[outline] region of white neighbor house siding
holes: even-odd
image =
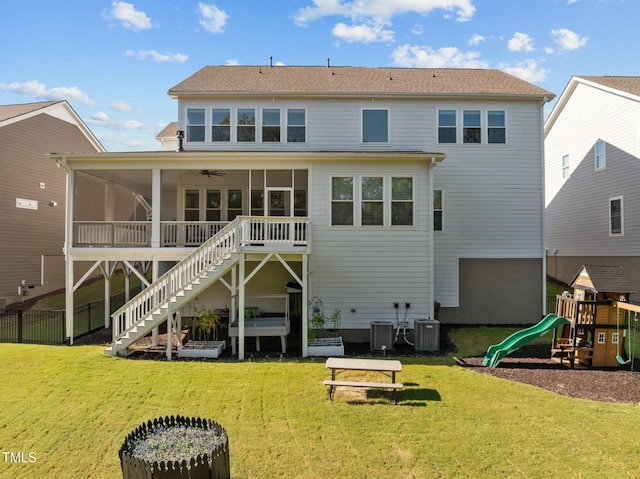
[[[545,138],[546,174],[546,198],[547,246],[550,257],[557,251],[558,257],[577,256],[589,257],[608,256],[639,256],[640,218],[637,214],[637,207],[640,203],[640,167],[638,160],[640,117],[640,105],[638,101],[579,83]],[[610,236],[609,231],[609,199],[623,196],[624,212],[624,235]],[[600,139],[606,143],[606,168],[595,171],[595,142]],[[570,155],[570,176],[563,178],[561,169],[562,155]]]
[[[393,167],[389,165],[332,163],[315,164],[311,171],[312,195],[312,253],[310,257],[310,295],[321,297],[328,315],[336,308],[342,310],[342,327],[348,329],[370,329],[370,321],[395,319],[394,301],[402,304],[401,314],[404,318],[404,303],[411,303],[409,319],[425,318],[432,312],[430,251],[428,231],[431,226],[430,202],[428,197],[430,168],[426,163],[399,163]],[[392,176],[410,176],[414,178],[414,226],[387,226],[381,227],[331,226],[331,176],[354,176],[354,180],[361,176],[384,176],[386,181]]]

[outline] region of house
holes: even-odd
[[[156,139],[161,143],[164,151],[175,151],[179,148],[179,144],[178,139],[176,135],[179,127],[177,122],[170,122],[156,135]]]
[[[6,305],[18,302],[24,297],[18,293],[18,288],[31,295],[42,294],[64,287],[65,282],[63,250],[65,226],[65,173],[47,158],[46,154],[52,151],[103,152],[103,147],[66,101],[48,101],[44,102],[0,106],[0,167],[2,174],[0,181],[0,222],[4,225],[0,230],[0,310]],[[22,280],[26,287],[22,289]]]
[[[231,333],[238,337],[238,358],[245,357],[245,338],[253,333],[242,312],[257,310],[283,320],[306,339],[308,301],[318,296],[328,311],[341,310],[341,333],[347,341],[368,341],[372,321],[407,322],[410,330],[415,319],[435,317],[434,303],[440,303],[439,320],[450,323],[519,324],[537,321],[542,313],[544,291],[542,107],[554,94],[497,70],[284,66],[208,66],[168,90],[169,96],[178,100],[178,151],[51,155],[68,174],[67,236],[67,301],[70,306],[75,285],[72,264],[82,261],[107,273],[118,261],[141,277],[140,266],[151,269],[152,281],[141,294],[113,315],[114,343],[109,353],[124,354],[131,342],[170,319],[169,332],[178,331],[194,302],[229,311]],[[77,208],[91,198],[73,191],[89,176],[137,192],[150,207],[149,220],[137,211],[135,204],[105,207],[103,215],[78,221]],[[299,297],[290,298],[291,285],[299,287]],[[307,355],[306,340],[302,342],[302,355]]]
[[[640,77],[592,76],[573,76],[555,105],[544,126],[545,144],[545,207],[546,241],[549,275],[568,283],[582,264],[624,266],[633,284],[640,284],[640,218],[637,213],[640,205],[640,191],[637,183],[640,179]]]

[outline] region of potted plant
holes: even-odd
[[[309,319],[308,352],[308,356],[340,356],[344,355],[344,346],[342,338],[339,334],[341,319],[341,310],[335,309],[328,317],[324,311],[324,307],[322,301],[319,297],[313,297],[309,304],[310,314]]]
[[[178,357],[218,358],[226,346],[226,341],[218,341],[218,329],[220,326],[220,319],[219,315],[215,309],[203,306],[193,308],[193,316],[191,322],[190,333],[191,339],[179,350]]]
[[[154,419],[142,424],[127,435],[120,449],[119,454],[124,479],[144,477],[165,478],[230,478],[229,442],[226,430],[217,422],[201,418],[191,418],[179,416]]]

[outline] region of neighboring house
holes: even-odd
[[[162,144],[164,151],[177,151],[179,147],[179,142],[177,137],[178,123],[176,122],[171,122],[166,126],[156,135],[156,139]]]
[[[640,77],[592,76],[573,76],[545,123],[546,238],[548,274],[568,283],[583,264],[618,266],[624,266],[633,284],[640,284],[640,149]]]
[[[28,287],[27,291],[32,296],[65,287],[63,250],[65,229],[65,173],[45,156],[52,151],[103,152],[103,147],[66,101],[50,101],[45,102],[0,106],[0,168],[2,172],[0,179],[0,241],[0,309],[3,305],[19,302],[18,287],[24,279]]]
[[[284,307],[272,304],[298,282],[303,306],[313,297],[321,298],[328,313],[338,308],[342,313],[341,333],[347,340],[368,341],[371,321],[415,319],[434,317],[434,302],[440,303],[439,320],[452,324],[519,324],[537,322],[543,313],[544,279],[542,110],[554,94],[500,71],[467,69],[409,69],[342,67],[207,66],[168,91],[178,102],[179,143],[184,151],[53,155],[67,170],[70,189],[85,180],[82,171],[139,192],[151,206],[150,221],[114,221],[134,217],[133,209],[115,208],[85,222],[79,222],[75,206],[91,199],[77,194],[67,210],[67,228],[74,240],[68,244],[68,305],[72,300],[73,262],[90,262],[106,271],[117,261],[136,269],[136,263],[151,265],[154,282],[139,298],[114,315],[114,353],[122,354],[131,342],[170,317],[177,328],[182,315],[189,315],[189,300],[229,310],[232,318],[238,317],[239,357],[244,358],[245,315],[235,313],[253,307],[274,312]],[[306,338],[308,308],[302,307],[299,329]],[[156,308],[171,297],[169,312]]]

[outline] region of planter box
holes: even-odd
[[[325,357],[334,356],[344,356],[344,345],[341,337],[334,338],[318,338],[308,343],[308,356],[321,356]]]
[[[226,346],[226,341],[188,341],[178,352],[178,357],[197,358],[218,358]]]

